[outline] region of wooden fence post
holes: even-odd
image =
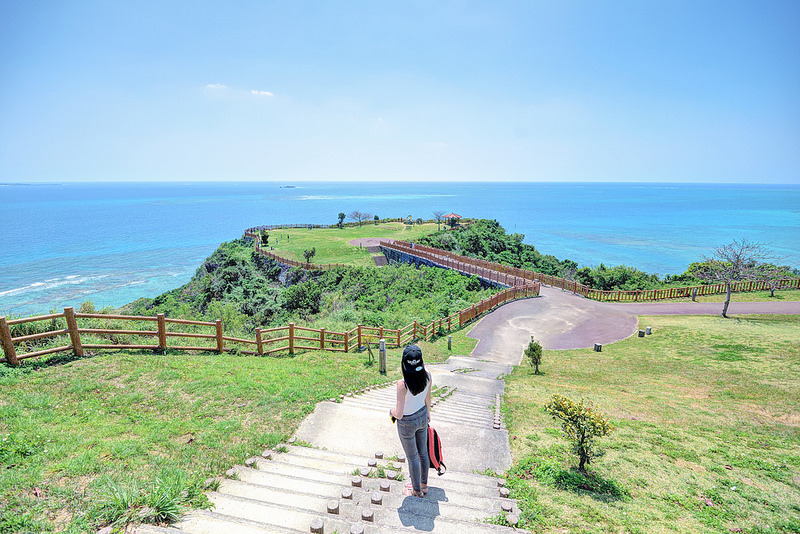
[[[321,328],[320,331],[320,350],[325,350],[325,328]]]
[[[257,348],[259,355],[263,356],[263,348],[262,333],[261,328],[256,328],[256,336]]]
[[[345,330],[344,335],[344,352],[347,353],[349,352],[349,332]]]
[[[165,314],[159,313],[157,316],[159,347],[162,352],[167,350],[166,321],[165,320]]]
[[[16,354],[9,327],[5,316],[0,317],[0,340],[2,344],[6,360],[11,366],[18,366],[19,364]]]
[[[220,354],[224,352],[223,334],[222,320],[215,320],[216,332],[217,350]]]
[[[358,323],[357,328],[357,345],[356,350],[360,350],[362,346],[362,325]]]
[[[398,328],[397,333],[397,344],[398,348],[400,347],[401,343],[401,330],[402,329]]]
[[[416,319],[413,324],[413,331],[412,340],[414,340],[414,342],[417,338],[417,329],[418,325]]]
[[[290,321],[289,326],[289,354],[293,354],[294,352],[294,323]]]
[[[84,356],[84,352],[81,343],[76,319],[73,307],[66,307],[64,311],[73,350],[76,356],[80,357]]]

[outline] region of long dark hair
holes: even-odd
[[[428,375],[424,367],[421,350],[415,345],[409,345],[404,350],[402,360],[402,373],[407,388],[413,395],[417,395],[424,390],[428,382]]]

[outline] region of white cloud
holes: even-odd
[[[225,89],[229,88],[226,85],[222,84],[215,83],[213,84],[207,84],[205,88],[215,90],[220,89]]]
[[[255,90],[251,90],[251,94],[258,96],[259,96],[271,97],[275,95],[271,92],[267,91]]]

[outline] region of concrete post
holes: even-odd
[[[385,375],[387,371],[386,370],[386,352],[385,339],[381,338],[379,342],[379,372]]]

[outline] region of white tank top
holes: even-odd
[[[431,384],[430,375],[428,375],[428,380],[424,389],[417,395],[413,395],[407,387],[403,414],[405,416],[414,414],[424,406],[426,397]]]

